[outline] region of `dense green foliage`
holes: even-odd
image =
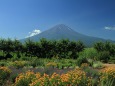
[[[107,51],[108,52],[110,56],[114,56],[115,54],[115,44],[114,43],[106,42],[105,43],[101,42],[98,42],[94,44],[94,48],[99,52]]]
[[[12,40],[8,39],[7,40],[1,39],[0,42],[0,50],[3,54],[3,58],[2,57],[1,55],[1,59],[5,59],[8,58],[12,57],[15,52],[17,56],[15,57],[19,57],[17,58],[21,57],[21,55],[32,57],[50,58],[58,56],[58,57],[63,58],[75,58],[79,57],[77,56],[79,52],[83,50],[85,46],[84,45],[82,42],[78,41],[79,42],[71,41],[64,39],[56,41],[53,41],[47,40],[43,38],[44,39],[42,39],[38,42],[34,42],[29,39],[30,40],[27,40],[23,45],[20,41],[16,40]]]
[[[114,58],[112,59],[115,60],[115,44],[114,43],[106,42],[105,43],[101,42],[98,42],[94,44],[94,48],[97,50],[98,54],[98,58],[100,61],[107,62],[110,60],[110,57]]]
[[[33,42],[33,41],[29,39],[24,43],[22,43],[18,40],[4,39],[0,39],[0,59],[5,59],[10,58],[15,59],[14,61],[19,58],[24,59],[26,59],[22,57],[28,57],[47,58],[57,58],[61,59],[64,58],[68,59],[69,58],[73,59],[77,59],[77,63],[79,66],[83,63],[90,63],[88,64],[93,65],[93,63],[91,62],[95,61],[110,62],[115,63],[115,45],[114,43],[106,42],[99,42],[95,43],[93,47],[91,48],[85,48],[85,46],[82,42],[78,41],[70,41],[66,39],[58,40],[47,40],[43,38],[38,42]]]

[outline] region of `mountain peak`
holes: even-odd
[[[59,24],[55,26],[50,29],[61,30],[72,30],[72,29],[64,24]]]

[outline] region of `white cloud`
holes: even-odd
[[[33,30],[34,31],[27,33],[30,35],[25,37],[25,38],[32,37],[33,36],[41,33],[41,31],[37,29]]]
[[[115,30],[115,26],[109,27],[106,26],[105,29],[108,30]]]

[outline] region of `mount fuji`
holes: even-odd
[[[100,41],[104,42],[107,41],[114,42],[115,43],[114,41],[110,40],[108,40],[96,37],[89,36],[79,33],[75,31],[69,27],[63,24],[58,24],[60,25],[57,25],[39,34],[35,35],[31,37],[28,37],[31,39],[29,40],[38,41],[42,38],[45,38],[49,40],[53,40],[68,39],[74,41],[78,41],[78,40],[83,42],[85,45],[90,46],[96,42]],[[29,38],[24,38],[26,39],[22,39],[21,42],[23,42],[27,40]]]

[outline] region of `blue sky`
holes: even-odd
[[[44,31],[58,24],[65,24],[73,29],[78,32],[84,34],[91,36],[98,37],[102,38],[115,40],[115,0],[0,0],[0,37],[5,38],[16,38],[21,39],[33,34],[33,32],[36,34],[40,32]]]

